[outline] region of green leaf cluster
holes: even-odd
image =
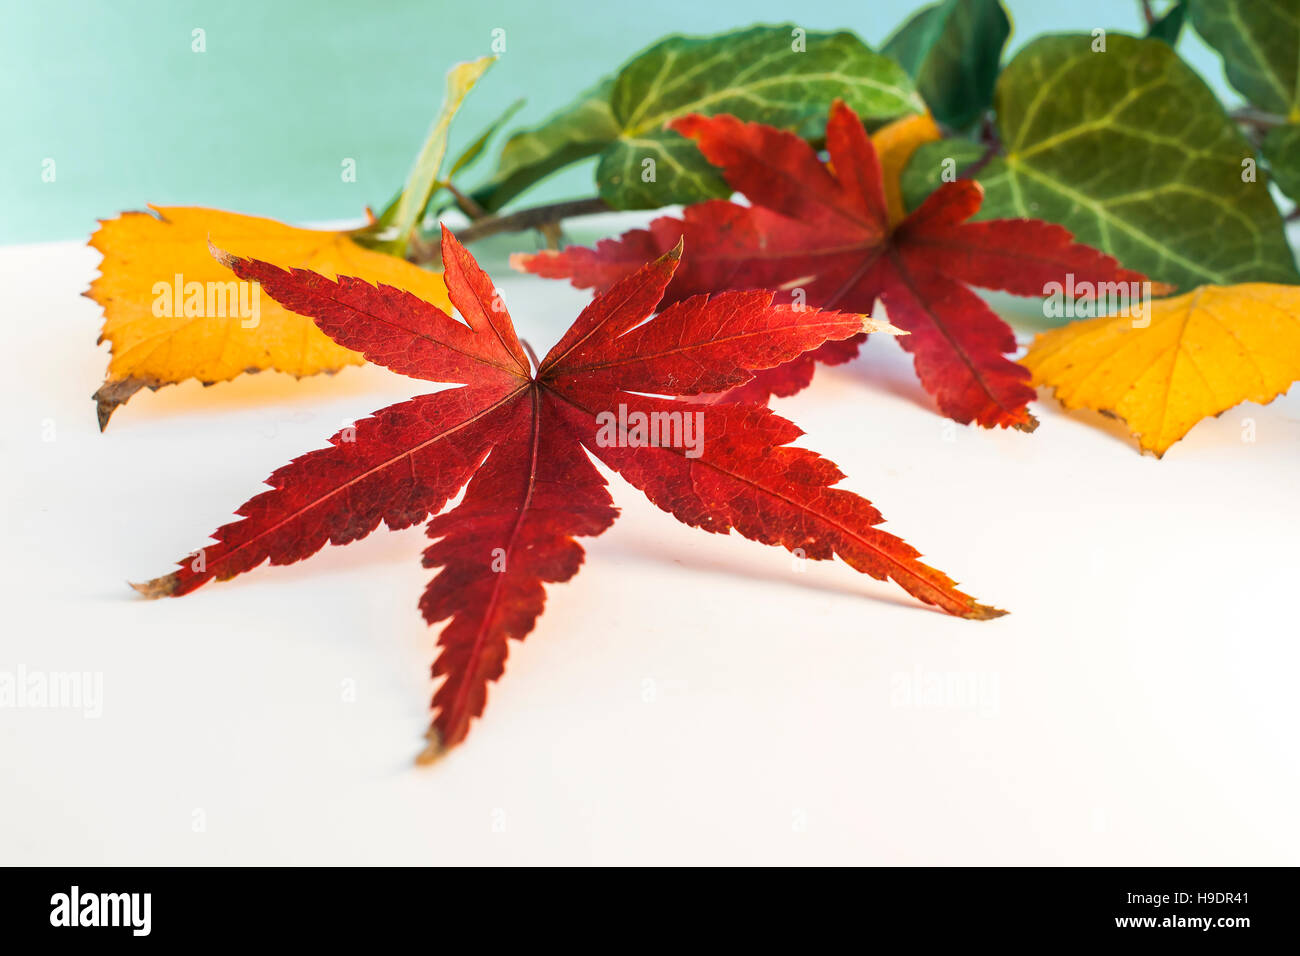
[[[1300,196],[1300,0],[1177,0],[1150,24],[1146,39],[1106,32],[1038,37],[1020,50],[995,79],[992,103],[993,121],[975,135],[959,135],[919,148],[903,175],[903,190],[909,208],[915,208],[942,181],[973,175],[987,191],[981,218],[1028,216],[1058,222],[1076,235],[1155,279],[1186,289],[1203,283],[1300,282],[1269,182],[1293,199]],[[1222,56],[1228,81],[1250,104],[1231,113],[1174,49],[1185,22]]]
[[[729,195],[727,186],[691,142],[665,127],[673,119],[693,113],[712,115],[723,113],[793,131],[813,141],[821,137],[831,102],[839,96],[870,122],[879,123],[926,110],[925,103],[901,65],[871,49],[849,32],[821,33],[787,25],[764,26],[708,37],[668,36],[631,59],[620,71],[535,128],[516,133],[506,141],[495,175],[472,195],[484,209],[495,210],[553,172],[579,160],[598,155],[596,178],[599,195],[616,209],[653,208]]]
[[[431,211],[454,203],[473,217],[498,213],[544,179],[576,162],[595,159],[595,192],[613,209],[648,209],[727,196],[728,186],[692,143],[667,127],[674,119],[693,113],[731,115],[789,130],[820,146],[830,102],[842,98],[872,126],[929,110],[947,137],[918,149],[903,175],[903,193],[913,209],[942,182],[973,175],[986,189],[981,218],[1030,217],[1052,221],[1156,280],[1179,288],[1250,281],[1300,282],[1270,183],[1288,197],[1300,200],[1300,0],[1176,0],[1148,5],[1145,38],[1105,31],[1037,37],[1003,63],[1012,25],[1001,0],[940,0],[916,11],[875,53],[851,32],[811,32],[793,24],[759,25],[714,36],[661,38],[542,122],[508,135],[490,172],[475,189],[462,191],[452,182],[479,161],[522,102],[515,102],[441,173],[449,125],[458,103],[490,60],[457,68],[473,74],[450,83],[447,101],[405,187],[361,239],[401,255]],[[1175,50],[1184,28],[1193,29],[1222,57],[1227,78],[1247,104],[1230,112]]]

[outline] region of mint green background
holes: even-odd
[[[403,181],[442,97],[444,72],[455,62],[489,53],[493,28],[505,28],[507,51],[469,98],[453,130],[452,148],[465,144],[517,97],[529,99],[511,127],[540,119],[664,33],[712,33],[758,22],[794,22],[811,29],[850,28],[876,47],[921,3],[916,0],[725,0],[595,0],[420,2],[411,0],[251,2],[3,0],[0,36],[3,124],[0,133],[0,243],[86,237],[99,219],[148,203],[206,205],[295,222],[355,218],[366,205],[381,206]],[[1013,51],[1037,33],[1106,28],[1138,33],[1141,20],[1137,0],[1010,0]],[[591,195],[593,177],[589,165],[563,173],[526,196],[525,202]],[[1227,92],[1218,58],[1188,29],[1178,48],[1222,96]],[[471,186],[487,173],[500,141],[461,184]],[[343,183],[340,174],[344,157],[357,160],[357,183]],[[206,30],[206,53],[191,52],[191,30]],[[43,159],[56,160],[56,182],[41,182]]]

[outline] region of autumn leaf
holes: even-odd
[[[365,228],[351,233],[296,228],[272,220],[195,207],[152,207],[154,214],[131,212],[104,222],[89,243],[103,254],[100,272],[87,294],[104,308],[105,318],[100,342],[108,342],[113,353],[104,384],[95,394],[101,431],[116,408],[144,387],[154,389],[194,378],[208,385],[267,368],[302,377],[364,363],[358,354],[331,341],[309,320],[263,298],[254,286],[231,282],[229,273],[208,254],[208,243],[290,267],[308,268],[331,277],[342,274],[405,288],[433,302],[448,305],[440,276],[402,260],[415,225],[437,189],[452,119],[470,90],[496,58],[485,57],[453,66],[447,73],[445,98],[402,191],[380,217]]]
[[[857,570],[882,580],[890,577],[918,599],[953,615],[983,620],[1003,613],[963,595],[947,576],[919,562],[915,549],[876,527],[883,518],[866,499],[832,486],[844,477],[832,462],[790,444],[802,433],[793,424],[754,404],[710,405],[652,395],[696,395],[726,390],[821,343],[890,327],[855,314],[773,305],[770,292],[732,292],[680,301],[649,320],[678,266],[680,246],[638,269],[592,301],[534,371],[490,279],[445,228],[441,245],[449,296],[464,321],[410,292],[343,276],[336,282],[305,269],[286,272],[268,263],[214,251],[240,278],[255,281],[285,307],[310,316],[338,344],[412,378],[460,385],[386,408],[272,474],[269,490],[239,507],[240,519],[215,531],[215,543],[181,562],[179,571],[136,587],[150,597],[187,594],[211,579],[225,580],[264,563],[286,564],[307,558],[326,544],[357,541],[382,523],[399,530],[430,517],[424,566],[439,569],[419,603],[429,624],[446,620],[434,675],[446,678],[436,693],[427,759],[460,742],[485,705],[487,684],[502,674],[510,638],[521,639],[532,630],[545,605],[544,585],[571,579],[584,559],[576,538],[604,533],[617,515],[592,455],[681,522],[713,533],[731,532],[822,560],[838,555]],[[439,513],[464,485],[464,498],[453,509]]]
[[[689,252],[667,293],[666,302],[725,289],[778,289],[795,304],[867,312],[881,299],[892,323],[910,333],[899,341],[913,355],[918,376],[943,413],[959,422],[1031,430],[1038,424],[1026,407],[1035,395],[1028,371],[1005,356],[1017,348],[1012,331],[968,285],[1037,297],[1070,274],[1076,282],[1139,282],[1142,278],[1096,250],[1075,243],[1063,227],[1028,219],[965,222],[981,207],[982,188],[971,180],[945,183],[918,209],[896,226],[890,225],[879,158],[860,120],[846,104],[836,101],[826,130],[829,168],[801,138],[760,124],[745,124],[730,116],[683,118],[673,128],[692,139],[751,206],[716,200],[688,207],[681,219],[665,218],[594,247],[514,257],[516,267],[552,278],[570,278],[577,287],[601,289],[684,236]],[[862,337],[835,343],[762,374],[730,398],[759,401],[795,393],[810,382],[815,360],[833,364],[853,358]]]
[[[1300,376],[1300,287],[1270,284],[1242,284],[1228,287],[1204,286],[1182,296],[1152,302],[1141,315],[1112,315],[1076,322],[1038,335],[1022,362],[1032,371],[1034,384],[1048,386],[1068,409],[1088,408],[1122,419],[1139,439],[1141,449],[1161,456],[1199,421],[1247,401],[1264,404],[1284,393]]]
[[[100,341],[107,341],[113,351],[104,383],[95,394],[101,431],[116,408],[139,391],[196,379],[207,385],[232,379],[244,373],[274,369],[300,378],[364,363],[363,357],[332,341],[311,320],[287,310],[249,286],[240,286],[208,252],[209,239],[221,247],[288,266],[306,268],[331,276],[350,275],[405,288],[436,304],[448,305],[441,276],[394,257],[364,249],[342,232],[295,228],[272,220],[195,207],[151,207],[155,214],[132,212],[102,223],[89,244],[102,253],[101,273],[85,294],[103,306],[105,317]]]

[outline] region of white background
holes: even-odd
[[[683,527],[611,476],[622,519],[600,539],[584,539],[588,563],[571,583],[550,588],[547,610],[526,642],[512,645],[507,671],[465,744],[431,768],[415,768],[433,685],[428,676],[436,634],[420,620],[422,529],[385,532],[287,568],[264,568],[177,600],[144,602],[125,583],[169,572],[286,460],[316,446],[345,423],[429,387],[376,367],[298,382],[272,372],[205,389],[192,382],[135,397],[100,435],[91,398],[106,365],[98,306],[82,298],[99,256],[74,243],[0,249],[4,337],[0,671],[102,673],[102,717],[68,709],[0,708],[0,862],[54,864],[316,863],[511,863],[1300,864],[1296,593],[1300,393],[1201,423],[1161,461],[1139,455],[1121,426],[1041,400],[1034,435],[950,427],[933,411],[898,344],[877,336],[854,365],[819,372],[814,388],[776,406],[808,431],[802,443],[835,460],[899,533],[980,599],[1013,612],[987,624],[950,619],[840,564],[813,563],[797,574],[787,552]],[[531,237],[478,246],[524,337],[543,353],[588,299],[565,284],[509,274],[503,254]],[[629,224],[608,218],[572,231],[579,241]]]

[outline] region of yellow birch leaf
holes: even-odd
[[[1198,422],[1246,401],[1264,404],[1283,394],[1300,376],[1300,286],[1256,283],[1227,286],[1206,285],[1178,297],[1149,302],[1144,312],[1083,320],[1038,335],[1021,363],[1032,371],[1034,384],[1050,386],[1066,408],[1087,408],[1122,419],[1139,439],[1141,449],[1160,457]]]
[[[900,181],[902,173],[916,149],[923,144],[940,139],[942,134],[929,113],[905,117],[890,123],[876,131],[871,138],[880,162],[890,225],[895,227],[906,217],[907,212],[903,199]]]
[[[450,309],[441,275],[392,256],[366,250],[342,232],[295,228],[273,220],[196,207],[151,207],[155,214],[133,211],[103,222],[89,244],[102,253],[101,273],[85,294],[103,307],[105,317],[100,342],[108,341],[112,354],[104,384],[95,394],[101,431],[116,407],[144,387],[154,389],[193,378],[207,384],[230,380],[244,373],[271,369],[302,377],[365,363],[361,355],[333,343],[309,318],[287,311],[253,284],[243,284],[209,254],[209,240],[233,254],[270,261],[283,268],[305,268],[333,278],[341,274],[406,289],[441,308]]]

